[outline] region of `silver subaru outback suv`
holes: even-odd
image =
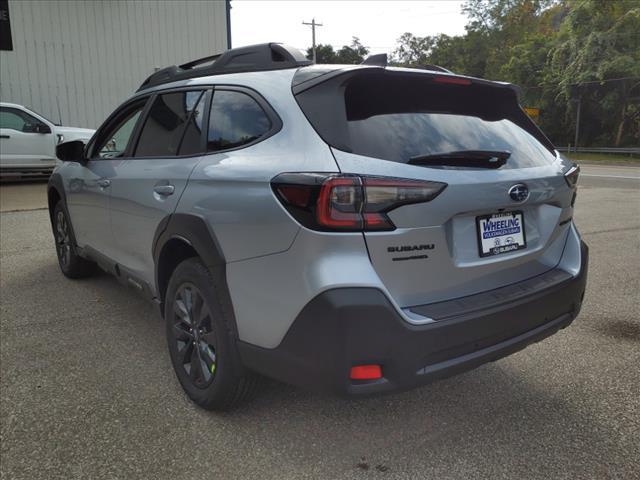
[[[192,401],[207,409],[228,409],[252,393],[262,375],[304,387],[356,396],[408,389],[500,359],[569,325],[579,312],[585,291],[588,252],[572,221],[579,169],[561,155],[519,106],[514,85],[456,75],[438,67],[423,69],[391,68],[381,56],[370,57],[361,65],[311,65],[297,49],[273,43],[228,50],[224,54],[157,71],[106,120],[87,145],[77,141],[58,145],[57,156],[64,162],[53,173],[48,186],[49,208],[60,268],[68,278],[86,277],[100,267],[153,301],[165,320],[169,353],[179,381]]]

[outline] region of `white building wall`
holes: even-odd
[[[155,68],[178,64],[224,51],[227,47],[226,1],[196,0],[60,0],[9,0],[9,7],[14,51],[0,51],[0,100],[29,106],[54,122],[62,121],[64,125],[97,128],[110,113],[139,87],[143,80],[153,72]]]

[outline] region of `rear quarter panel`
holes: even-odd
[[[275,198],[270,185],[271,179],[280,173],[313,171],[336,172],[338,168],[329,148],[316,134],[300,110],[291,92],[291,71],[261,73],[248,76],[232,75],[218,81],[223,85],[237,85],[251,88],[256,91],[270,104],[282,121],[281,130],[265,140],[249,147],[231,151],[206,155],[194,170],[176,212],[195,214],[204,218],[214,234],[222,250],[227,263],[285,251],[291,246],[299,227]]]

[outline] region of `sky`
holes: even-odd
[[[371,54],[390,53],[395,49],[396,41],[403,33],[410,32],[418,36],[434,35],[442,33],[453,35],[463,34],[467,18],[461,11],[462,0],[388,1],[350,1],[344,0],[302,1],[231,0],[231,27],[233,47],[268,42],[282,42],[304,50],[311,46],[311,27],[302,24],[303,20],[310,23],[313,18],[324,26],[316,28],[316,43],[321,44],[331,44],[336,50],[351,43],[351,38],[356,35],[365,46],[369,47]]]

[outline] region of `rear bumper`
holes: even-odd
[[[437,312],[436,321],[419,326],[407,323],[381,291],[371,288],[345,288],[326,291],[316,297],[302,310],[279,346],[272,350],[238,341],[241,358],[248,368],[282,381],[312,389],[350,395],[364,395],[408,389],[472,369],[484,363],[499,359],[547,337],[568,326],[579,313],[585,289],[588,265],[588,247],[581,242],[581,269],[574,277],[556,269],[545,279],[536,279],[493,291],[483,299],[470,297],[411,309]],[[383,379],[368,381],[350,381],[349,375],[352,365],[382,364]]]

